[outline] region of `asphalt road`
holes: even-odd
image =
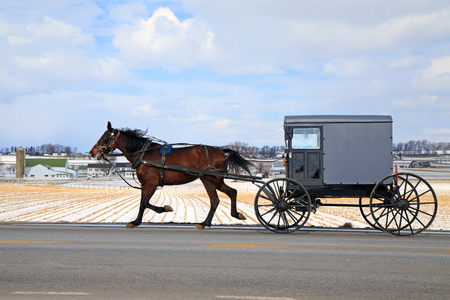
[[[219,229],[215,228],[198,231],[192,228],[169,228],[147,227],[128,230],[120,227],[100,227],[41,225],[26,225],[3,223],[0,227],[0,299],[248,299],[253,300],[328,299],[450,299],[450,235],[424,233],[411,237],[397,237],[381,232],[344,232],[303,230],[289,235],[274,234],[266,230],[250,229]]]

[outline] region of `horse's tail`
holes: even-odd
[[[226,154],[225,167],[228,171],[235,172],[237,173],[239,169],[242,169],[247,172],[251,175],[250,167],[255,167],[255,165],[242,157],[237,151],[230,149],[222,149],[222,151]]]

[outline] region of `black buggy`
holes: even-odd
[[[357,206],[366,222],[374,228],[396,235],[412,235],[417,234],[428,228],[434,220],[437,210],[437,199],[435,193],[429,183],[419,176],[408,173],[393,173],[392,146],[392,116],[346,116],[324,115],[322,116],[286,116],[284,122],[285,140],[285,159],[286,177],[273,179],[261,185],[255,199],[255,213],[260,223],[266,228],[277,233],[290,233],[305,225],[311,213],[316,211],[321,206]],[[359,204],[343,203],[324,203],[324,198],[359,198]]]

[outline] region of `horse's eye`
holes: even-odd
[[[104,144],[107,144],[109,140],[109,137],[105,136],[102,140]]]

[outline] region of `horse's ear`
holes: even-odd
[[[107,129],[108,132],[113,132],[113,129],[111,124],[108,120]]]

